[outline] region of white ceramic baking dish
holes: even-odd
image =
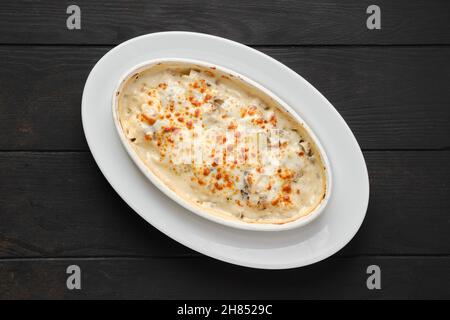
[[[213,222],[235,228],[256,231],[280,231],[287,230],[303,226],[309,223],[318,217],[326,207],[332,191],[332,176],[331,167],[327,155],[318,138],[303,119],[293,109],[277,96],[268,89],[245,76],[234,71],[215,64],[196,60],[176,58],[162,58],[147,61],[135,66],[127,71],[120,79],[112,95],[112,110],[113,120],[119,136],[123,145],[131,158],[146,177],[165,194],[174,201],[194,213]],[[118,111],[118,101],[119,93],[128,79],[134,75],[153,66],[162,63],[179,63],[202,67],[211,68],[217,72],[235,77],[267,95],[292,116],[297,121],[301,123],[308,133],[320,152],[326,170],[326,188],[324,197],[318,206],[307,215],[300,217],[296,220],[282,224],[250,223],[232,219],[223,218],[208,212],[200,207],[191,203],[183,198],[170,188],[146,166],[136,153],[124,133],[119,120]]]

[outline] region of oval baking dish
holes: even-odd
[[[331,170],[325,151],[312,131],[294,110],[269,90],[237,72],[205,62],[186,59],[169,58],[148,61],[134,67],[122,77],[113,95],[112,110],[115,126],[122,142],[129,155],[145,176],[164,193],[178,203],[199,216],[224,225],[241,229],[263,231],[281,231],[305,225],[320,215],[327,203],[331,192]]]

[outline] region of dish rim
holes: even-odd
[[[151,59],[139,63],[128,69],[120,78],[112,94],[111,110],[115,128],[120,138],[122,144],[130,157],[144,175],[149,180],[162,192],[171,199],[189,211],[201,217],[216,223],[229,227],[243,230],[256,231],[281,231],[290,230],[304,226],[315,220],[323,212],[329,201],[332,191],[332,169],[326,153],[320,141],[313,131],[297,112],[273,92],[257,82],[248,77],[228,68],[202,60],[172,57]],[[119,98],[122,87],[134,74],[141,72],[159,63],[184,63],[205,68],[213,68],[227,74],[231,75],[261,91],[272,99],[278,104],[291,116],[303,126],[305,130],[310,136],[320,153],[325,169],[326,178],[325,189],[325,194],[319,205],[306,215],[282,224],[245,222],[221,217],[213,213],[209,213],[207,209],[202,210],[182,197],[169,187],[145,165],[131,145],[125,135],[121,126],[118,113]]]

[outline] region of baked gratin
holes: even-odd
[[[223,218],[249,223],[272,224],[281,224],[293,221],[310,214],[320,205],[327,193],[327,170],[320,151],[306,126],[266,93],[239,77],[215,68],[181,62],[163,62],[141,68],[123,81],[116,93],[118,122],[128,143],[150,173],[182,199],[203,212]]]

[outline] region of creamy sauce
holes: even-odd
[[[320,153],[304,126],[263,93],[239,79],[210,68],[171,64],[160,64],[134,74],[120,87],[118,113],[120,123],[126,137],[139,157],[153,174],[182,198],[208,212],[226,218],[255,223],[285,223],[306,215],[315,209],[326,195],[326,173]]]

